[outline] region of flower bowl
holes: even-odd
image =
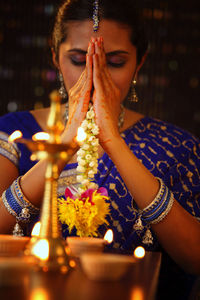
[[[101,252],[104,250],[104,246],[106,243],[106,241],[105,240],[101,238],[85,237],[67,237],[67,243],[70,249],[72,257],[73,256],[79,257],[82,254],[87,252],[94,253]]]
[[[15,256],[19,255],[21,251],[23,251],[27,243],[29,242],[30,238],[31,237],[20,237],[11,235],[7,235],[1,234],[0,237],[0,256]]]
[[[116,254],[102,253],[85,253],[80,256],[80,257],[82,268],[84,272],[90,280],[103,281],[114,281],[118,280],[124,276],[127,272],[128,271],[130,266],[135,264],[138,260],[132,256]]]

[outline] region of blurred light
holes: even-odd
[[[31,290],[30,299],[31,300],[49,300],[50,298],[48,296],[47,292],[45,288],[35,288]]]
[[[194,113],[193,118],[194,121],[200,123],[200,111],[198,111]]]
[[[56,72],[51,70],[50,70],[46,72],[46,79],[49,81],[55,81],[56,79]]]
[[[32,42],[32,41],[30,36],[22,36],[20,40],[21,44],[23,45],[21,46],[27,47],[31,46]]]
[[[199,82],[198,78],[191,78],[189,82],[189,84],[191,87],[192,88],[197,88],[199,84]]]
[[[66,266],[61,266],[60,271],[62,274],[66,274],[68,270],[68,267]]]
[[[81,127],[79,127],[77,131],[77,135],[76,140],[79,142],[83,142],[85,140],[87,135],[86,134],[83,128]]]
[[[36,36],[38,37],[34,37],[32,40],[32,42],[33,46],[40,47],[38,48],[42,47],[41,48],[46,46],[47,44],[47,38],[42,36]]]
[[[3,68],[1,65],[0,70],[0,78],[8,79],[12,79],[14,75],[14,71],[11,69],[9,69]]]
[[[142,85],[148,85],[149,80],[148,75],[144,75],[146,74],[142,75],[144,74],[140,75],[138,79],[138,83]]]
[[[157,86],[161,86],[161,87],[169,85],[168,84],[168,78],[163,76],[157,76],[153,78],[155,86],[156,85]]]
[[[16,102],[12,101],[13,102],[9,102],[7,105],[7,108],[8,112],[13,112],[17,111],[18,106]]]
[[[131,294],[131,298],[129,299],[134,300],[144,300],[144,293],[142,288],[140,287],[135,286],[132,291]]]
[[[134,251],[134,256],[138,258],[143,258],[145,255],[145,249],[141,246],[137,247]]]
[[[41,239],[37,241],[33,247],[32,250],[33,255],[34,255],[40,259],[43,260],[47,260],[49,257],[49,245],[48,240],[44,239]]]
[[[10,142],[14,142],[14,140],[15,140],[22,137],[22,132],[18,130],[15,131],[9,136],[8,141]]]
[[[76,266],[76,262],[74,260],[70,260],[69,263],[69,264],[71,268],[75,268]]]
[[[164,14],[164,12],[163,11],[158,9],[154,9],[153,12],[153,16],[155,19],[159,19],[159,20],[163,18]]]
[[[50,4],[49,5],[45,5],[44,8],[44,13],[47,15],[52,15],[54,12],[54,6]]]
[[[144,8],[143,11],[143,16],[149,19],[152,19],[152,14],[153,16],[152,11],[152,9]]]
[[[162,47],[162,50],[163,54],[171,54],[173,49],[172,44],[164,43]]]
[[[112,243],[113,239],[113,232],[110,228],[109,230],[107,230],[106,234],[104,236],[104,240],[108,243],[110,243],[108,244]]]
[[[32,232],[31,231],[31,236],[39,236],[40,229],[41,225],[41,222],[37,222],[34,226]]]
[[[40,109],[44,107],[43,103],[39,101],[37,102],[35,102],[34,105],[34,110]]]
[[[44,95],[44,88],[40,86],[37,86],[34,90],[35,95],[39,97]]]
[[[187,52],[187,48],[186,45],[182,44],[180,44],[176,46],[176,49],[177,53],[184,54]]]
[[[178,62],[174,60],[175,61],[170,61],[169,64],[169,69],[173,71],[176,71],[178,68]]]
[[[44,132],[39,132],[35,134],[32,136],[32,138],[35,142],[36,141],[42,140],[43,141],[49,140],[50,136],[48,133]]]

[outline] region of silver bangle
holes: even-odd
[[[36,207],[31,203],[28,200],[24,195],[22,191],[20,186],[20,182],[21,176],[14,181],[8,189],[3,192],[2,196],[2,200],[6,209],[8,210],[8,212],[16,218],[16,224],[14,228],[13,234],[16,235],[23,235],[22,229],[21,228],[18,223],[18,222],[22,222],[25,223],[30,222],[31,218],[35,215],[39,214],[40,209]]]

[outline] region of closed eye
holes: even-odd
[[[107,65],[110,67],[115,68],[119,68],[123,67],[126,63],[127,59],[126,60],[126,56],[123,51],[115,51],[106,54]],[[69,58],[72,64],[76,66],[85,66],[86,62],[86,52],[82,50],[73,49],[73,50],[68,51],[71,52]]]
[[[70,56],[70,59],[72,64],[78,66],[84,66],[86,62],[86,56],[82,54],[76,54],[78,55],[74,55]]]
[[[125,62],[118,63],[110,62],[112,61],[107,61],[108,66],[115,68],[120,68],[124,66],[125,64]]]

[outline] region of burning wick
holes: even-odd
[[[113,232],[110,228],[109,230],[107,230],[106,234],[104,236],[104,240],[109,244],[111,244],[113,240]]]
[[[34,245],[33,250],[32,249],[34,255],[40,259],[43,260],[47,260],[49,257],[49,243],[46,239],[42,239],[40,240]]]
[[[41,222],[37,222],[34,226],[31,233],[31,236],[35,236],[35,237],[39,236],[40,229],[41,225]]]
[[[12,143],[13,142],[17,139],[22,137],[22,132],[18,130],[15,131],[9,136],[8,141]]]
[[[35,256],[42,260],[47,260],[49,256],[49,244],[47,240],[45,239],[40,239],[42,240],[38,240],[38,241],[34,246],[32,251]],[[37,222],[34,226],[32,231],[31,234],[32,237],[38,237],[39,235],[41,224],[41,222]]]
[[[45,140],[49,140],[50,136],[48,133],[44,132],[39,132],[37,133],[32,136],[32,138],[34,141]]]
[[[81,127],[79,127],[77,131],[77,137],[76,138],[77,142],[81,143],[82,142],[85,140],[87,135],[86,134],[83,128]]]
[[[145,249],[142,247],[141,246],[137,247],[134,251],[134,256],[137,258],[143,258],[145,255]]]

